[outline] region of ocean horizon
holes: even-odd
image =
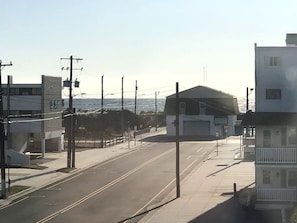
[[[166,99],[162,98],[158,98],[156,103],[155,98],[141,98],[136,100],[136,113],[139,114],[142,112],[153,112],[157,109],[158,112],[164,112],[164,110]],[[89,112],[95,111],[101,109],[101,99],[95,98],[73,98],[73,107],[78,111]],[[107,110],[122,110],[122,98],[108,98],[104,100],[103,108]],[[124,109],[133,112],[135,111],[135,99],[131,98],[125,98],[123,105]],[[238,101],[238,106],[241,113],[246,113],[246,99],[242,99]],[[249,100],[249,109],[254,110],[255,109],[254,100]],[[64,103],[63,104],[64,109],[67,109],[69,105],[69,99],[63,99]]]

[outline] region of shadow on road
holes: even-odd
[[[168,136],[165,134],[161,135],[150,136],[142,139],[141,140],[141,141],[146,142],[174,142],[176,141],[176,137],[174,136]],[[179,139],[179,141],[213,141],[218,140],[214,137],[198,136],[180,136]]]
[[[251,208],[248,208],[242,205],[238,202],[237,198],[233,197],[224,202],[219,204],[213,208],[192,220],[188,223],[206,223],[210,222],[231,223],[239,223],[237,222],[244,223],[277,223],[281,222],[281,214],[279,210],[269,211],[258,211]]]
[[[130,220],[134,219],[143,215],[147,214],[152,211],[160,208],[172,202],[178,198],[173,198],[175,199],[172,199],[162,204],[150,209],[145,211],[138,214],[122,220],[117,223],[122,223],[127,221]]]

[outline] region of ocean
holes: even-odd
[[[78,111],[95,111],[101,109],[101,99],[89,98],[82,98],[78,99],[74,98],[73,101],[73,107]],[[151,112],[149,111],[155,112],[156,107],[155,102],[155,98],[148,98],[144,99],[137,99],[136,108],[138,114],[143,111],[144,112]],[[116,98],[112,99],[104,99],[104,103],[103,108],[109,110],[121,110],[121,98]],[[124,99],[124,109],[134,112],[135,108],[135,99]],[[166,99],[162,98],[157,98],[157,112],[164,112],[165,103]],[[238,101],[238,106],[241,113],[246,113],[246,100],[247,99],[243,98]],[[250,98],[249,105],[249,109],[254,110],[255,106],[254,105],[254,100]],[[64,109],[68,108],[69,104],[68,103],[68,99],[64,99]]]
[[[85,98],[75,99],[74,97],[73,102],[73,107],[76,108],[76,111],[95,111],[101,109],[101,99],[89,98]],[[151,112],[149,111],[155,112],[156,107],[155,98],[148,98],[144,99],[137,99],[136,106],[136,113],[139,114],[143,111],[144,112]],[[122,103],[121,98],[116,98],[112,99],[108,98],[110,99],[104,99],[103,102],[103,108],[109,110],[121,110],[122,108]],[[123,105],[124,109],[133,112],[135,111],[135,99],[124,99],[124,101]],[[161,98],[157,98],[157,111],[159,112],[163,112],[164,110],[165,103],[165,99]],[[68,99],[64,99],[64,109],[68,108],[69,104],[68,105],[69,101]]]

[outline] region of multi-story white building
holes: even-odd
[[[286,205],[297,201],[296,193],[297,185],[297,149],[296,140],[297,118],[297,34],[287,34],[287,45],[278,47],[260,47],[255,44],[255,92],[256,102],[255,112],[252,121],[256,128],[256,139],[255,148],[256,152],[255,171],[256,197],[257,205],[261,206],[274,205]]]
[[[63,142],[62,115],[63,105],[62,107],[61,88],[61,77],[42,76],[42,80],[41,84],[16,84],[10,83],[2,85],[3,93],[3,101],[5,124],[5,129],[7,133],[7,137],[5,145],[6,161],[11,163],[9,164],[25,164],[30,162],[30,157],[24,154],[28,151],[40,151],[43,157],[47,149],[56,150],[63,150]]]

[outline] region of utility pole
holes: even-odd
[[[137,84],[137,80],[136,79],[135,90],[135,106],[134,110],[135,116],[137,113],[137,92],[138,88]]]
[[[10,116],[9,118],[10,112],[10,86],[12,83],[12,77],[13,76],[9,75],[7,77],[7,148],[10,149],[11,147],[11,143],[10,126]]]
[[[3,96],[2,81],[1,72],[4,67],[8,66],[12,66],[12,62],[11,62],[8,64],[2,64],[2,62],[0,59],[0,148],[1,152],[0,156],[1,160],[0,159],[1,165],[1,198],[3,198],[3,199],[7,197],[6,192],[6,186],[5,177],[6,179],[5,172],[5,163],[6,165],[5,158],[5,149],[4,142],[5,138],[4,125],[4,120],[3,101]]]
[[[101,123],[101,148],[103,148],[104,132],[103,116],[103,108],[104,104],[103,102],[104,98],[103,93],[104,93],[103,89],[103,85],[104,75],[102,75],[101,80],[101,113],[100,117]]]
[[[122,94],[121,99],[121,122],[122,132],[122,136],[124,136],[124,89],[123,85],[124,81],[124,76],[122,76],[122,82],[121,82],[122,84],[121,93],[122,91],[121,96]]]
[[[72,86],[73,82],[73,60],[79,61],[83,59],[79,58],[73,58],[73,56],[70,56],[70,58],[61,58],[61,60],[70,60],[70,80],[67,79],[67,80],[63,82],[63,87],[69,87],[69,106],[68,111],[69,119],[67,139],[68,137],[67,161],[67,168],[71,168],[69,167],[75,168],[75,142],[73,116],[74,115],[73,106]],[[79,87],[79,83],[76,79],[75,82],[75,87]],[[81,69],[78,70],[82,70],[82,67]]]
[[[158,124],[158,116],[157,112],[158,114],[157,105],[157,96],[158,92],[156,90],[155,95],[155,125],[156,125],[155,129],[157,132]]]
[[[179,198],[180,196],[180,159],[179,154],[180,156],[179,147],[179,84],[180,83],[176,82],[176,118],[175,122],[176,132],[176,197]]]

